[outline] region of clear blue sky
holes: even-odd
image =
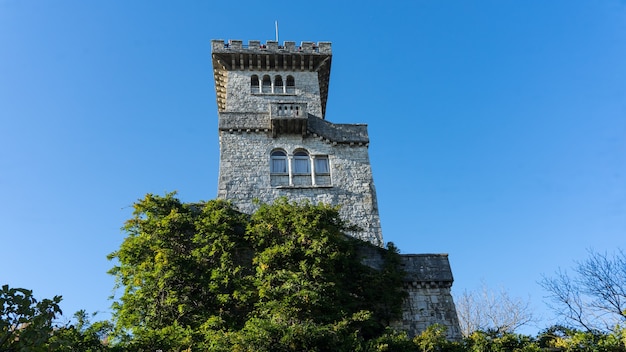
[[[210,54],[210,39],[274,40],[274,20],[279,20],[280,41],[332,41],[334,54],[326,119],[341,123],[368,123],[371,141],[370,152],[385,240],[395,242],[404,253],[449,253],[455,279],[453,293],[477,289],[483,281],[492,288],[505,287],[513,297],[530,298],[535,309],[549,319],[537,281],[561,267],[566,268],[584,258],[589,247],[603,252],[625,247],[626,213],[626,2],[617,0],[361,1],[355,7],[339,1],[244,1],[0,0],[0,254],[0,283],[33,289],[39,298],[63,295],[62,307],[68,316],[78,309],[108,313],[113,284],[106,255],[117,248],[125,235],[119,229],[131,213],[131,204],[145,194],[177,190],[184,201],[210,200],[216,196],[218,169],[217,117]]]

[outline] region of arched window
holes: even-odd
[[[295,81],[293,76],[289,75],[286,78],[286,93],[295,93]]]
[[[251,77],[251,81],[250,85],[251,89],[251,93],[259,93],[259,77],[256,75],[252,75]]]
[[[293,163],[292,167],[294,175],[303,175],[310,174],[310,164],[308,152],[301,150],[294,152]]]
[[[276,150],[271,153],[270,158],[270,173],[275,174],[287,174],[287,155],[284,151],[280,150]]]
[[[284,93],[283,88],[283,81],[281,76],[280,75],[276,75],[274,79],[274,93]]]
[[[262,93],[271,93],[271,79],[269,75],[264,75],[262,81]]]

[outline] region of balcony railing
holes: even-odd
[[[270,103],[270,119],[295,118],[307,118],[306,103]]]
[[[270,117],[273,137],[282,134],[300,134],[304,136],[307,130],[307,126],[308,114],[306,110],[306,103],[270,103]]]

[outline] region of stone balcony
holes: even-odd
[[[306,103],[270,103],[270,117],[272,136],[275,137],[281,134],[300,134],[305,137],[307,131],[307,127],[308,115],[306,107],[307,107]]]

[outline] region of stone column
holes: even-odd
[[[311,181],[313,186],[317,185],[316,184],[315,171],[315,155],[310,155],[311,173]]]
[[[289,182],[289,186],[294,186],[293,179],[292,165],[293,161],[293,154],[288,154],[287,159],[288,163],[287,168],[288,168]]]

